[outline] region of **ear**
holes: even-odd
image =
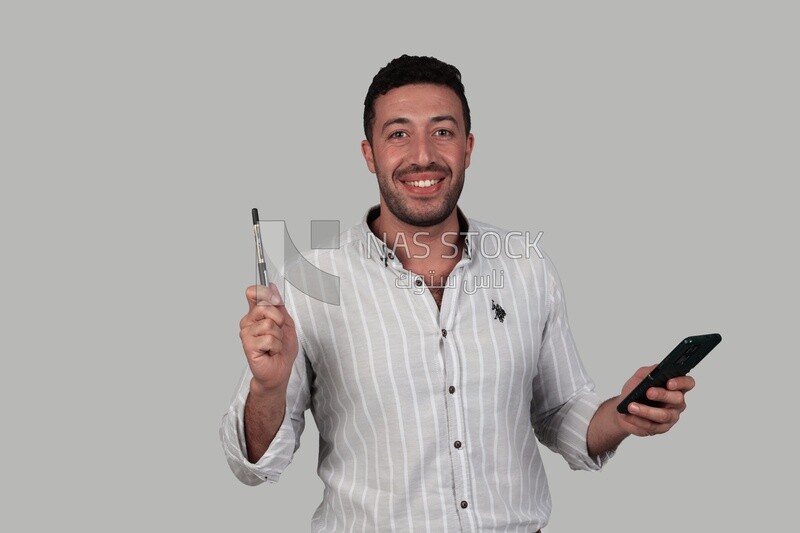
[[[471,160],[471,155],[474,145],[474,137],[472,133],[470,133],[467,138],[466,148],[465,153],[465,161],[464,165],[466,169],[469,167]]]
[[[371,173],[376,174],[373,152],[371,144],[366,140],[361,141],[361,148],[362,154],[366,162],[368,168]]]

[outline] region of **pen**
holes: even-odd
[[[252,211],[253,226],[255,238],[257,255],[259,280],[261,284],[266,286],[269,282],[269,278],[266,266],[259,223],[259,217],[257,208],[253,208]]]

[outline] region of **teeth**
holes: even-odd
[[[429,187],[437,183],[442,180],[423,180],[419,181],[415,181],[409,182],[412,186],[419,187]]]

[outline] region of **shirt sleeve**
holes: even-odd
[[[563,288],[550,258],[545,258],[546,310],[546,319],[538,362],[538,371],[533,383],[533,400],[531,408],[531,419],[537,438],[550,449],[563,456],[573,470],[599,470],[613,455],[613,451],[594,457],[588,455],[587,439],[588,425],[602,401],[594,391],[594,384],[588,375],[581,361],[569,327]]]
[[[278,481],[285,468],[290,464],[300,444],[300,438],[305,426],[305,410],[310,406],[310,394],[308,362],[301,344],[300,351],[296,357],[288,385],[286,410],[283,422],[266,452],[255,464],[248,460],[244,429],[244,405],[249,392],[249,386],[252,375],[248,367],[245,371],[229,408],[223,417],[220,429],[220,436],[227,461],[232,471],[241,482],[248,485],[257,485],[266,481],[274,483]]]

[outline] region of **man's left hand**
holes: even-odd
[[[619,423],[625,431],[638,436],[651,436],[669,431],[678,421],[681,413],[686,409],[685,394],[694,388],[695,380],[689,375],[670,379],[666,384],[666,388],[654,387],[649,388],[646,393],[648,399],[659,403],[656,407],[634,402],[628,405],[628,414],[620,415]],[[657,365],[640,368],[623,386],[620,399],[624,397],[638,385]]]

